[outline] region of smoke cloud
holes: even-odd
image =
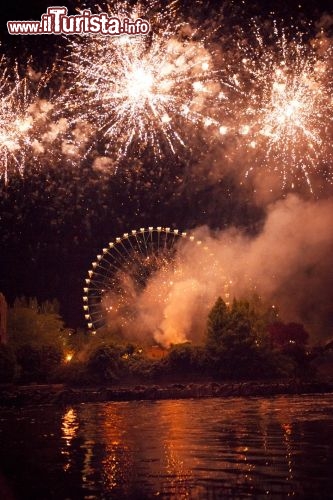
[[[139,338],[152,335],[156,341],[165,346],[189,340],[195,342],[202,340],[208,312],[220,294],[228,304],[234,297],[241,298],[256,293],[268,304],[277,308],[281,319],[285,321],[299,321],[304,323],[314,342],[328,338],[332,335],[333,317],[332,301],[333,297],[333,200],[305,201],[295,195],[289,196],[268,206],[266,219],[260,233],[255,236],[249,236],[235,227],[212,234],[206,226],[194,230],[195,241],[182,240],[177,252],[175,262],[152,275],[141,294],[132,295],[136,310],[135,325],[127,325],[126,331],[131,337],[134,332]]]

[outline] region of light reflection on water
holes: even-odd
[[[191,498],[256,498],[273,497],[333,498],[333,395],[315,396],[285,396],[270,398],[243,398],[85,404],[69,407],[63,410],[49,406],[29,408],[17,411],[7,409],[0,412],[0,438],[4,445],[0,451],[0,471],[0,499],[2,482],[14,494],[13,498],[83,498],[87,499],[114,498],[151,498],[155,497],[180,499]]]
[[[76,436],[79,425],[76,412],[73,408],[69,408],[64,414],[62,418],[62,424],[61,428],[62,432],[63,445],[61,453],[66,459],[63,468],[64,471],[68,471],[72,464],[70,448],[72,441]]]

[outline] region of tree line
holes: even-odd
[[[141,345],[121,339],[108,330],[93,336],[82,330],[75,331],[67,329],[59,313],[59,305],[57,301],[38,303],[36,299],[18,298],[8,312],[8,344],[0,346],[0,383],[39,383],[98,384],[156,382],[175,380],[250,380],[292,377],[305,377],[313,375],[312,352],[308,346],[309,334],[301,323],[282,323],[276,309],[263,303],[256,295],[247,299],[235,300],[229,305],[219,296],[208,315],[206,329],[201,343],[197,345],[188,342],[172,346],[166,351],[159,349],[158,359],[151,356],[151,348],[147,345]]]

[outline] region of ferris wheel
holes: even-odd
[[[85,281],[83,304],[84,314],[89,329],[93,335],[101,328],[115,322],[123,328],[135,319],[137,312],[138,297],[147,290],[147,285],[158,272],[159,280],[158,286],[151,290],[152,299],[158,303],[161,288],[170,285],[170,272],[180,272],[175,269],[175,263],[177,252],[184,240],[188,241],[203,248],[202,241],[187,233],[175,229],[159,227],[148,227],[126,233],[109,243],[95,259]]]

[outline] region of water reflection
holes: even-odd
[[[6,436],[4,450],[0,451],[1,464],[5,472],[7,460],[20,464],[21,478],[34,494],[26,497],[38,499],[40,491],[51,491],[47,498],[97,498],[151,498],[155,496],[178,499],[194,498],[275,497],[332,498],[333,436],[333,395],[302,397],[282,397],[267,399],[224,399],[88,404],[78,405],[57,413],[50,408],[24,410],[18,415],[8,409],[1,422],[2,430],[1,437]],[[33,447],[37,465],[32,466],[28,451]],[[25,464],[30,461],[29,476],[25,474]],[[51,486],[48,482],[53,481],[50,469],[58,478]],[[50,439],[42,441],[45,434]],[[14,485],[16,476],[10,478]],[[12,438],[14,446],[8,446]],[[24,447],[25,442],[31,446]]]
[[[125,423],[126,415],[117,406],[107,405],[102,408],[101,414],[103,429],[103,438],[105,449],[105,453],[102,462],[102,467],[103,483],[107,491],[111,492],[117,489],[118,485],[122,485],[126,492],[126,484],[127,480],[130,476],[134,463],[132,459],[133,449],[129,447],[128,440],[126,436],[126,427]]]
[[[67,472],[70,468],[72,459],[71,458],[70,447],[73,439],[76,437],[78,428],[79,428],[78,420],[76,411],[72,407],[71,409],[66,410],[62,418],[62,423],[61,427],[62,433],[63,444],[61,452],[65,459],[65,462],[63,466],[63,470]]]

